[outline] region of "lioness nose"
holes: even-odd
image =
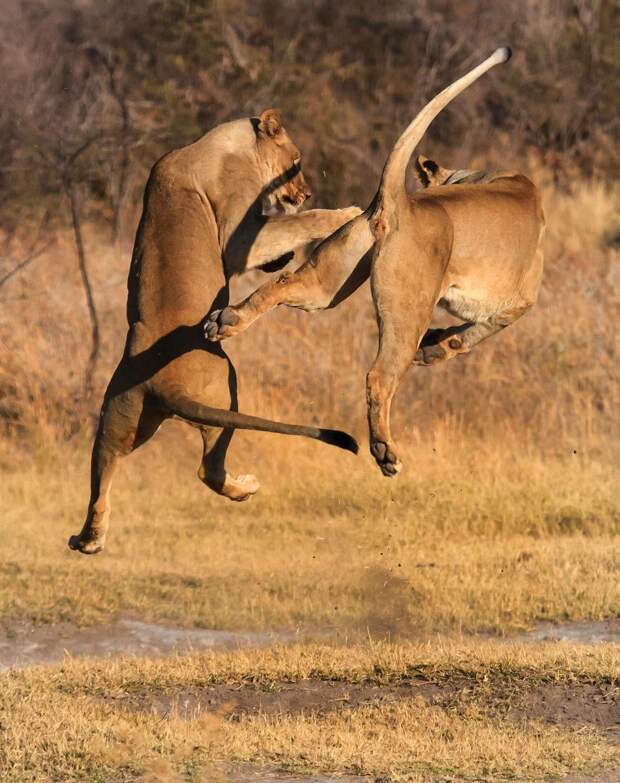
[[[312,194],[312,192],[309,187],[305,185],[302,190],[303,196],[304,196],[304,200],[311,198]]]

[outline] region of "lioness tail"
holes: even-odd
[[[376,206],[387,197],[395,197],[405,192],[405,182],[406,170],[408,162],[432,121],[452,100],[487,71],[495,65],[506,62],[511,56],[511,51],[507,46],[497,49],[491,56],[438,94],[422,109],[399,138],[389,156],[383,171],[378,193],[379,199],[375,198]]]
[[[358,451],[358,445],[355,439],[343,431],[279,422],[232,411],[207,406],[184,397],[176,397],[172,399],[164,399],[165,405],[173,414],[181,418],[194,423],[226,428],[245,429],[270,432],[288,435],[296,435],[315,439],[351,452],[357,455]]]

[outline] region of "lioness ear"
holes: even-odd
[[[438,164],[434,161],[425,157],[424,155],[419,155],[415,163],[417,173],[419,182],[423,187],[427,187],[431,184],[431,180],[428,174],[432,175],[436,174],[439,169]]]
[[[275,109],[266,109],[259,115],[259,131],[272,138],[280,134],[283,128],[281,115],[279,111]]]

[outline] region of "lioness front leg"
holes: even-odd
[[[240,304],[209,313],[204,326],[206,340],[217,341],[229,338],[247,329],[257,318],[279,305],[285,305],[309,311],[321,310],[334,307],[353,293],[368,279],[370,273],[371,253],[374,239],[369,229],[367,216],[365,212],[342,226],[316,248],[307,262],[295,272],[283,274],[267,282]]]
[[[272,309],[283,304],[303,309],[307,311],[327,308],[330,304],[315,268],[307,264],[295,273],[285,272],[273,280],[267,282],[239,304],[235,306],[228,306],[221,310],[212,311],[208,316],[204,326],[206,339],[214,342],[232,337],[244,331],[257,319]]]
[[[310,210],[296,214],[264,216],[248,225],[242,224],[227,242],[224,256],[227,268],[230,273],[238,273],[258,267],[283,256],[312,242],[326,238],[342,226],[361,214],[362,210],[354,205],[346,208],[330,210],[324,209]]]

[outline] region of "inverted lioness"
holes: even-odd
[[[439,94],[422,110],[398,140],[387,161],[376,196],[368,209],[320,244],[306,264],[293,274],[286,274],[264,285],[241,304],[211,313],[204,328],[208,339],[217,341],[242,331],[263,313],[280,304],[311,310],[334,307],[370,276],[380,333],[378,355],[366,379],[371,452],[385,475],[394,476],[402,469],[389,426],[390,403],[405,371],[412,363],[429,364],[469,352],[474,345],[512,323],[531,307],[536,300],[542,274],[544,217],[539,192],[529,179],[515,172],[476,177],[476,172],[451,172],[420,164],[430,186],[410,197],[405,190],[405,171],[410,158],[431,121],[457,95],[490,68],[508,59],[511,51],[499,48],[490,58]],[[449,329],[427,331],[435,304],[440,303],[465,323]]]
[[[91,493],[86,520],[81,533],[70,538],[69,546],[87,554],[100,551],[104,544],[110,510],[109,497],[112,476],[119,459],[150,439],[165,418],[178,417],[199,427],[205,448],[198,476],[208,487],[233,500],[244,500],[256,492],[259,484],[253,475],[234,477],[225,472],[224,461],[234,427],[302,435],[355,451],[355,441],[345,433],[270,421],[237,413],[235,369],[220,347],[205,344],[201,327],[205,312],[228,303],[228,279],[234,274],[262,264],[327,235],[361,211],[356,208],[264,216],[265,209],[292,213],[310,193],[300,168],[300,152],[288,135],[277,112],[268,109],[257,118],[242,119],[219,126],[189,146],[169,153],[153,167],[145,192],[143,213],[136,237],[128,283],[128,332],[124,355],[106,391],[92,457]]]

